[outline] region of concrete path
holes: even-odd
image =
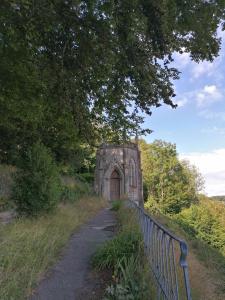
[[[115,226],[115,218],[113,212],[107,209],[104,209],[93,218],[86,224],[81,227],[79,232],[73,235],[68,245],[65,249],[60,260],[50,272],[48,276],[41,282],[34,295],[29,300],[83,300],[96,299],[95,290],[98,285],[100,279],[92,275],[92,273],[90,262],[90,258],[98,246],[113,236],[113,226]]]

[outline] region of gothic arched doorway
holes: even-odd
[[[118,171],[116,170],[114,170],[111,175],[110,180],[110,200],[116,200],[120,199],[120,176]]]

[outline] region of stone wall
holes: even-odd
[[[106,144],[102,144],[97,151],[96,159],[95,182],[95,189],[96,193],[111,201],[112,195],[112,181],[115,180],[111,178],[112,174],[116,169],[117,174],[118,172],[119,181],[117,185],[113,185],[118,187],[119,191],[120,198],[128,197],[130,199],[142,205],[143,199],[142,176],[141,169],[140,156],[140,152],[136,144],[130,143],[131,144],[118,145]]]

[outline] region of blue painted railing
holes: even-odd
[[[188,265],[187,260],[188,248],[186,242],[171,233],[163,226],[146,213],[142,207],[138,206],[134,201],[129,201],[131,207],[132,207],[136,210],[138,219],[143,236],[145,251],[149,265],[151,269],[155,279],[157,290],[157,300],[175,300],[184,299],[191,300],[191,292],[188,271]],[[182,285],[185,287],[182,290]]]

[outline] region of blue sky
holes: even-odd
[[[189,159],[191,163],[196,165],[205,178],[205,193],[209,195],[225,195],[225,33],[220,33],[223,42],[219,56],[212,62],[202,62],[198,64],[191,61],[187,53],[174,55],[174,65],[181,71],[180,80],[174,81],[176,95],[175,102],[179,105],[176,110],[164,105],[154,110],[151,117],[146,117],[145,126],[155,131],[144,139],[151,143],[154,139],[162,139],[171,142],[176,143],[178,152],[181,158]]]

